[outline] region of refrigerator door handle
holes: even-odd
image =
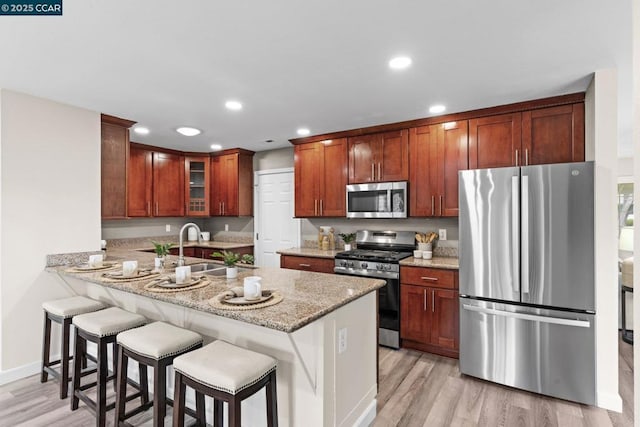
[[[524,313],[519,313],[481,307],[465,304],[463,304],[463,309],[493,315],[533,321],[544,323],[556,324],[560,325],[580,327],[588,328],[592,326],[589,321],[573,319],[569,319],[554,317],[542,316]]]
[[[512,176],[512,212],[511,216],[512,224],[512,234],[511,238],[512,258],[513,282],[513,288],[516,293],[519,291],[520,268],[519,255],[519,245],[520,225],[519,221],[520,215],[519,208],[520,210],[519,193],[519,176]]]
[[[521,273],[522,293],[524,294],[529,293],[529,181],[529,177],[523,174],[522,179],[522,199],[521,203],[522,207],[521,216],[521,237],[522,241],[521,258]]]

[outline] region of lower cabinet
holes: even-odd
[[[281,268],[294,269],[299,270],[333,274],[335,263],[333,258],[325,258],[309,257],[286,255],[281,255],[280,262]]]
[[[457,358],[459,351],[459,316],[457,282],[457,272],[453,271],[418,267],[406,267],[402,266],[400,275],[401,285],[400,299],[401,311],[401,322],[400,331],[402,342],[402,347],[415,349],[446,356]]]

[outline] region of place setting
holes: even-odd
[[[89,259],[86,263],[82,263],[71,267],[66,270],[69,272],[74,272],[81,273],[94,272],[112,269],[118,266],[118,263],[114,262],[108,262],[104,261],[104,257],[101,253],[97,255],[90,255]]]
[[[144,289],[151,292],[161,293],[166,292],[173,292],[193,290],[208,286],[210,283],[204,275],[195,276],[191,274],[191,266],[184,266],[175,268],[175,274],[170,274],[161,276],[146,284]]]
[[[124,261],[122,264],[122,270],[105,272],[102,275],[102,279],[113,282],[127,282],[141,280],[145,280],[153,276],[159,275],[158,273],[146,268],[138,268],[138,261]]]
[[[261,276],[250,276],[243,279],[243,286],[234,287],[211,298],[208,302],[212,307],[228,310],[248,310],[267,307],[277,304],[283,300],[283,296],[277,291],[262,289]]]

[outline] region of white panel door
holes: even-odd
[[[263,267],[271,266],[280,267],[280,255],[276,253],[277,250],[299,246],[300,230],[299,220],[294,218],[294,175],[292,169],[283,171],[262,171],[257,173],[256,185],[256,234],[255,249],[256,265]]]

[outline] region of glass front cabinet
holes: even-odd
[[[210,191],[209,187],[210,183],[209,172],[209,156],[201,157],[186,157],[185,162],[185,176],[188,178],[185,180],[186,216],[194,217],[201,216],[209,216],[209,197]]]

